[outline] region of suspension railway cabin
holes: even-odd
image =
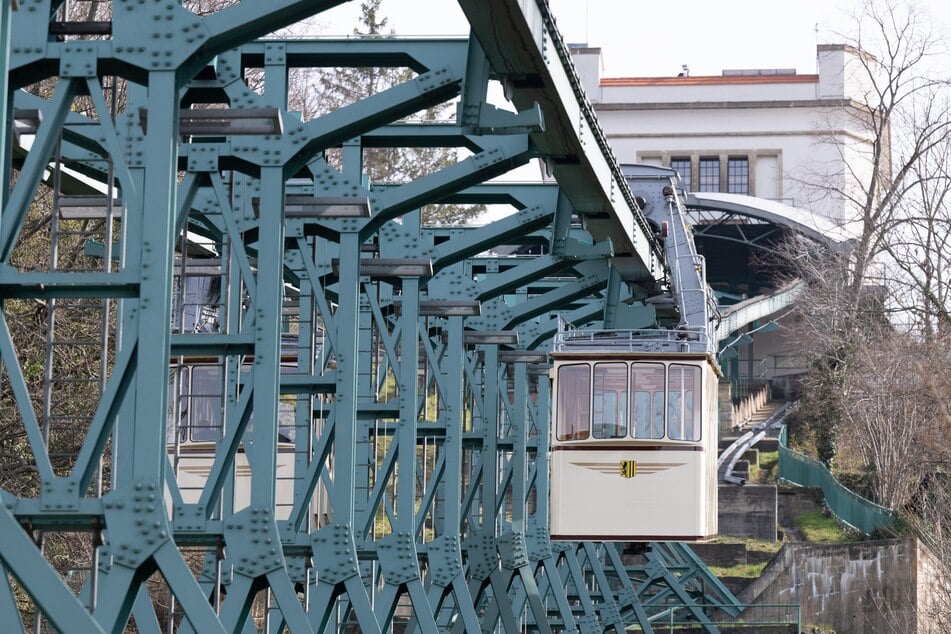
[[[228,372],[248,373],[253,359],[247,358],[229,368],[219,357],[172,357],[169,368],[168,396],[167,446],[171,465],[184,502],[194,503],[199,501],[214,462],[215,451],[224,436],[224,411]],[[297,396],[281,396],[278,415],[278,447],[275,489],[275,518],[287,520],[293,507],[298,433],[307,439],[311,432],[310,424],[298,425],[298,420],[313,420],[311,397],[300,397],[309,414],[297,416]],[[178,315],[178,324],[173,324],[173,331],[198,333],[218,331],[217,319],[221,307],[220,276],[217,267],[206,267],[187,274],[173,305],[173,315]],[[235,512],[250,504],[251,470],[243,444],[234,458],[233,486],[227,486],[223,492],[224,503],[231,505]],[[284,333],[281,338],[281,374],[296,371],[298,356],[298,336]],[[311,499],[310,512],[320,524],[329,508],[326,489],[319,483]],[[248,430],[253,429],[253,417],[248,423]]]
[[[551,533],[554,540],[581,541],[705,541],[717,535],[717,505],[718,365],[712,355],[679,339],[675,331],[571,331],[558,334],[553,353],[553,427],[551,457]]]

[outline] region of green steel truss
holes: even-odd
[[[122,632],[133,618],[138,631],[226,632],[289,631],[599,631],[649,625],[673,606],[700,620],[704,603],[734,611],[732,597],[682,544],[658,544],[635,553],[615,544],[550,542],[547,530],[549,390],[545,349],[561,318],[575,324],[636,327],[654,323],[653,310],[630,302],[666,288],[663,261],[582,95],[545,3],[461,1],[474,29],[471,40],[254,40],[339,3],[314,0],[247,0],[200,18],[170,0],[115,0],[110,28],[64,38],[52,0],[2,2],[2,53],[8,53],[2,163],[9,182],[0,219],[0,354],[4,396],[16,404],[29,473],[0,506],[0,621],[3,631]],[[47,316],[98,310],[98,396],[88,411],[56,391],[58,376],[48,368],[44,394],[38,394],[8,321],[26,305],[43,305]],[[308,122],[286,109],[290,68],[396,66],[414,71],[406,82]],[[170,361],[199,360],[216,371],[216,392],[198,396],[218,414],[200,486],[196,491],[180,422],[186,407],[178,374],[170,380]],[[363,176],[365,147],[465,147],[469,158],[411,182],[379,185]],[[98,270],[72,268],[51,253],[49,266],[27,269],[17,263],[37,244],[31,223],[46,191],[53,190],[52,226],[62,235],[77,222]],[[486,227],[421,228],[419,207],[437,202],[508,204],[513,212]],[[85,564],[71,574],[55,569],[45,546],[67,535],[89,551]],[[544,159],[557,180],[542,184],[486,183],[535,157]],[[456,97],[461,102],[455,123],[401,124],[403,118]],[[484,104],[489,79],[504,83],[520,112],[502,112]],[[217,299],[189,302],[189,277],[214,284]],[[48,366],[70,344],[54,333],[47,339]],[[78,441],[65,456],[57,446],[62,420]],[[253,91],[243,80],[247,68],[263,68],[263,86]],[[507,256],[502,248],[522,245],[537,255]],[[125,87],[125,106],[114,106],[117,80]],[[341,147],[336,162],[324,153]]]

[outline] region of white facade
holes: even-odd
[[[717,76],[637,77],[604,77],[600,48],[573,48],[574,61],[582,84],[619,162],[661,165],[677,169],[692,191],[746,194],[778,201],[814,212],[840,225],[852,219],[842,196],[830,195],[830,189],[853,189],[869,170],[864,167],[872,146],[870,133],[863,122],[868,96],[868,75],[862,65],[865,53],[846,45],[818,45],[816,74],[800,74],[790,69],[724,71]],[[801,362],[783,330],[758,332],[752,325],[754,343],[738,346],[738,358],[727,363],[730,376],[754,379],[772,379],[802,372]]]
[[[670,166],[672,161],[686,181],[689,174],[690,190],[744,193],[809,208],[838,221],[847,219],[844,202],[828,196],[828,183],[844,183],[845,157],[853,169],[862,162],[853,159],[869,147],[869,136],[856,115],[861,113],[866,91],[860,51],[844,45],[820,45],[817,50],[817,74],[799,75],[793,70],[755,70],[725,71],[719,76],[690,77],[604,78],[600,48],[576,48],[572,50],[580,79],[619,161]]]

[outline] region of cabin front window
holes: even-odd
[[[221,438],[222,422],[222,410],[221,395],[222,391],[220,366],[215,365],[198,365],[191,368],[191,390],[188,401],[188,416],[191,441],[216,441]]]
[[[598,439],[617,438],[624,438],[627,434],[627,365],[623,363],[600,363],[595,365],[594,371],[593,408],[593,436]]]
[[[565,441],[587,439],[589,435],[591,404],[590,394],[591,382],[589,365],[584,364],[561,366],[558,371],[558,389],[557,400],[558,408],[556,429],[558,440]]]
[[[631,366],[631,408],[633,419],[633,437],[638,438],[664,438],[665,378],[664,364],[643,363],[636,363]]]
[[[668,437],[674,440],[696,441],[700,439],[700,409],[698,399],[700,392],[700,370],[695,366],[678,365],[673,364],[669,367],[668,386]]]

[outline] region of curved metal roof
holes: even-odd
[[[687,195],[686,204],[688,208],[721,211],[743,215],[790,228],[812,239],[824,243],[837,250],[844,250],[850,241],[857,237],[856,231],[845,224],[840,224],[816,212],[757,197],[737,194],[702,192],[692,192]]]

